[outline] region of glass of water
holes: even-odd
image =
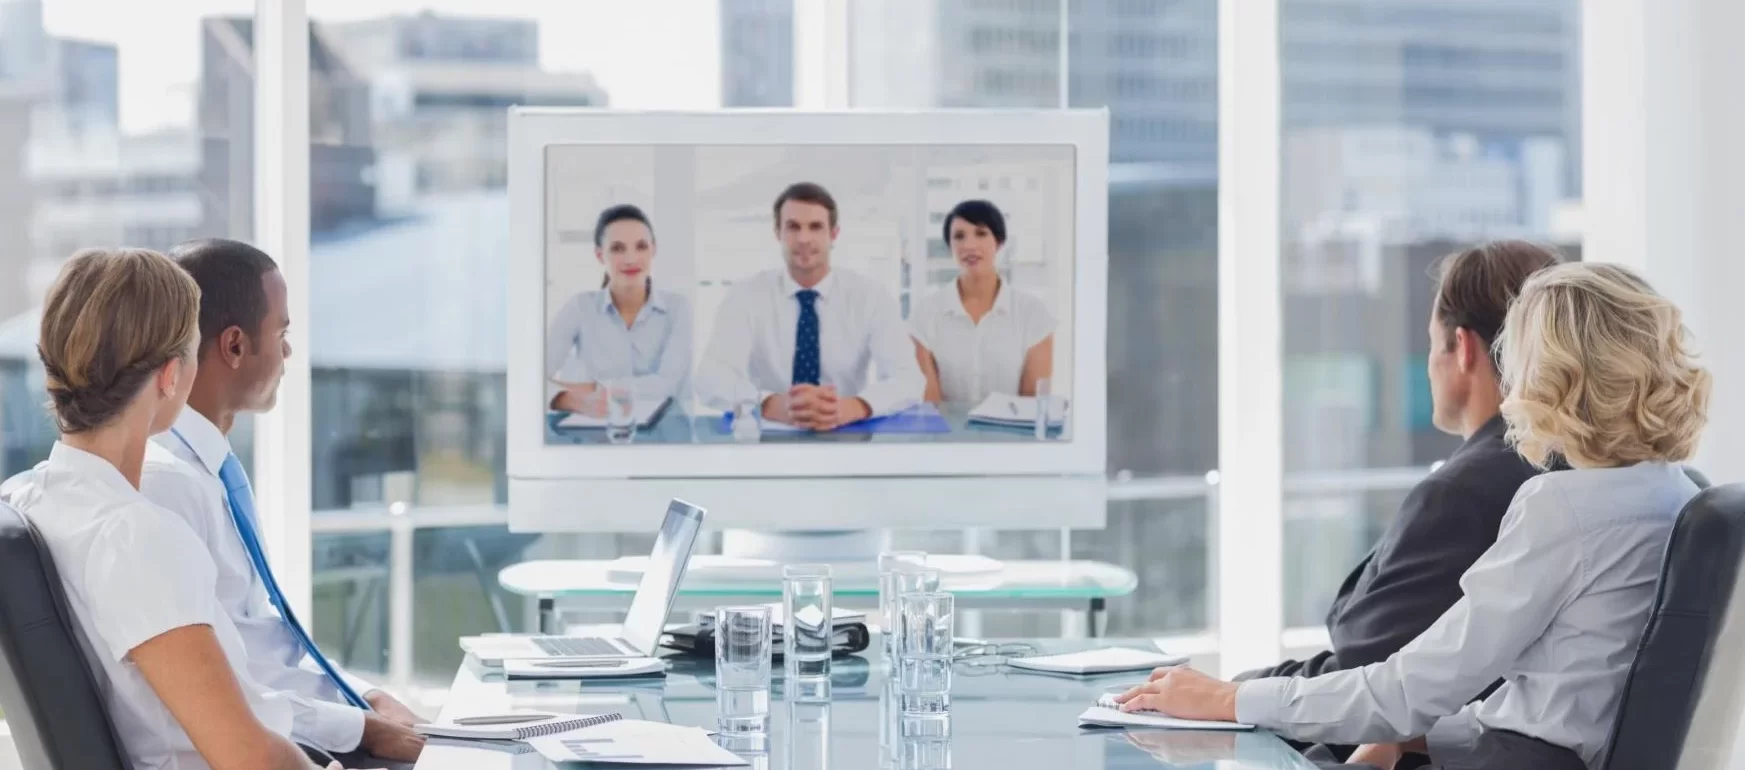
[[[901,598],[903,639],[899,655],[899,682],[904,736],[944,737],[949,735],[949,716],[954,630],[954,597],[947,592],[904,593]]]
[[[879,623],[882,639],[884,662],[887,667],[894,666],[897,650],[897,641],[900,635],[898,628],[898,598],[900,593],[895,583],[894,573],[904,567],[916,569],[924,568],[927,555],[924,551],[884,551],[878,557],[879,583]]]
[[[634,391],[627,382],[608,382],[601,385],[601,393],[607,402],[606,429],[608,441],[612,443],[630,443],[634,438],[637,426],[634,419],[635,405]]]
[[[896,770],[952,770],[951,743],[949,738],[928,737],[904,738],[897,753],[897,760],[894,764]]]
[[[720,607],[716,612],[715,636],[716,676],[718,715],[718,731],[725,733],[767,733],[769,727],[772,644],[770,607],[760,606]]]
[[[1038,378],[1035,384],[1035,396],[1036,410],[1034,430],[1034,435],[1037,440],[1044,440],[1048,439],[1050,422],[1053,414],[1053,398],[1051,388],[1052,384],[1050,378]]]
[[[783,570],[783,625],[784,691],[796,699],[828,699],[833,629],[831,568],[822,564],[787,565]]]
[[[732,414],[731,434],[736,441],[750,443],[758,442],[761,438],[760,408],[758,402],[754,400],[744,400],[738,404]]]
[[[786,740],[786,767],[795,769],[810,768],[825,770],[831,766],[831,705],[829,701],[809,702],[802,703],[790,701],[787,705],[788,719],[784,736]]]

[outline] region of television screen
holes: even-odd
[[[666,445],[786,442],[967,443],[1073,440],[1076,157],[1073,144],[574,144],[544,146],[544,334],[539,373],[544,396],[543,433],[546,444]]]

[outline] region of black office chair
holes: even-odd
[[[1693,717],[1726,612],[1731,601],[1740,564],[1745,558],[1745,483],[1708,488],[1685,506],[1669,540],[1652,614],[1628,676],[1602,770],[1637,770],[1643,768],[1675,768]]]
[[[46,548],[26,519],[12,508],[0,502],[0,664],[0,709],[4,710],[18,754],[27,768],[50,770],[129,770],[94,674],[84,654],[76,622],[68,606],[61,580]]]

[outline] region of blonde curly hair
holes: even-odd
[[[1522,457],[1539,468],[1549,468],[1560,455],[1574,467],[1620,467],[1646,461],[1681,462],[1693,455],[1706,420],[1712,376],[1695,361],[1679,309],[1629,269],[1609,264],[1569,263],[1542,270],[1528,279],[1508,313],[1497,347],[1504,393],[1501,411],[1509,426],[1508,437]]]

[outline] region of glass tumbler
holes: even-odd
[[[898,592],[893,575],[900,567],[924,569],[927,555],[924,551],[897,550],[882,552],[878,557],[879,583],[879,624],[884,662],[887,667],[893,667],[897,657],[897,641],[900,636],[898,618]]]
[[[783,570],[783,624],[784,691],[804,699],[828,698],[833,633],[831,568],[827,565],[817,564],[787,565]]]
[[[715,638],[718,731],[725,733],[767,733],[769,725],[772,646],[771,613],[769,606],[720,607],[716,612]]]

